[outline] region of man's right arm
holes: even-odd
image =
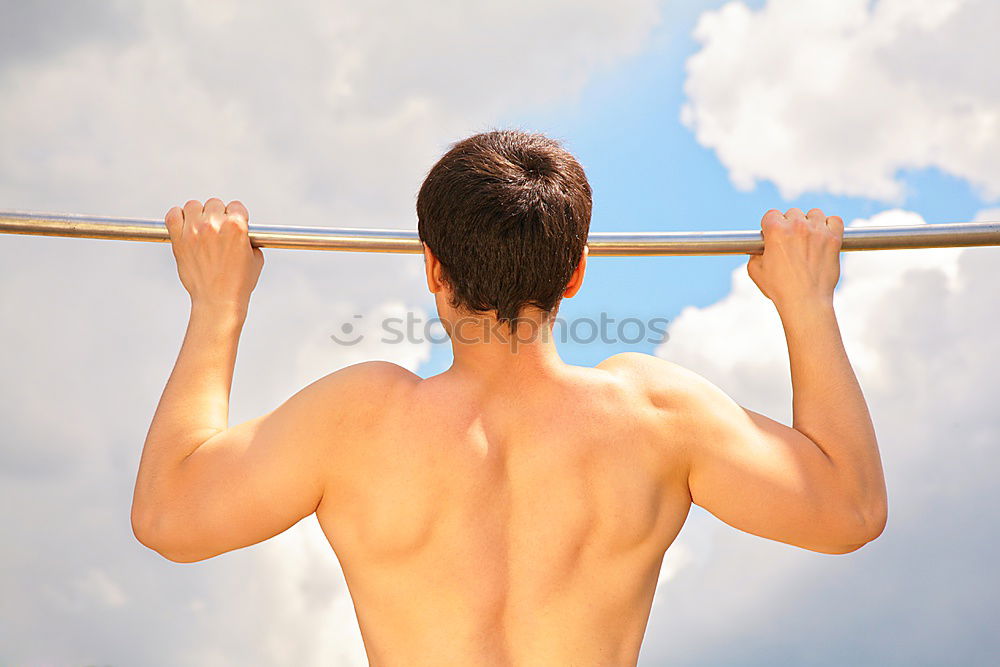
[[[840,218],[827,218],[816,208],[806,217],[796,208],[784,215],[770,210],[762,222],[765,241],[764,255],[752,258],[748,269],[754,281],[775,304],[786,334],[793,387],[793,427],[789,427],[742,407],[701,376],[674,366],[672,389],[683,397],[673,423],[683,433],[692,501],[732,526],[753,534],[823,553],[847,553],[878,537],[885,525],[887,508],[885,485],[876,438],[866,403],[845,351],[833,307],[832,296],[839,274],[839,252],[843,229]]]

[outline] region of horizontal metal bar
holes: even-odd
[[[590,255],[597,256],[760,254],[763,248],[761,231],[736,231],[591,233],[589,239]],[[419,254],[421,247],[416,231],[401,230],[311,227],[270,226],[250,225],[250,241],[256,247]],[[0,233],[139,241],[168,242],[169,237],[163,222],[158,220],[97,217],[90,216],[12,211],[0,211]],[[916,248],[981,246],[1000,245],[1000,222],[967,222],[903,226],[846,228],[842,248],[847,251]]]

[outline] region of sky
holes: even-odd
[[[242,199],[253,223],[413,228],[415,194],[432,162],[455,140],[492,127],[521,127],[558,137],[581,160],[595,192],[593,231],[755,229],[768,208],[819,207],[855,226],[1000,219],[1000,84],[994,74],[1000,6],[987,0],[783,0],[744,2],[547,0],[468,3],[327,2],[0,2],[0,208],[154,218],[192,198]],[[349,594],[314,516],[268,542],[192,565],[173,564],[134,541],[128,511],[143,438],[182,338],[188,304],[166,245],[0,236],[0,522],[0,665],[364,665],[364,652]],[[992,471],[1000,464],[996,332],[1000,324],[999,249],[845,252],[835,302],[845,342],[874,416],[889,488],[889,522],[881,538],[846,557],[815,554],[741,533],[696,508],[665,559],[640,659],[640,665],[984,664],[1000,651],[993,627],[1000,587],[994,568],[1000,524]],[[426,340],[383,343],[379,324],[389,317],[433,318],[419,257],[271,250],[251,305],[235,373],[231,417],[235,423],[268,411],[311,380],[365,358],[391,359],[426,377],[448,367],[450,348]],[[791,392],[786,353],[776,312],[747,278],[745,257],[592,259],[582,292],[561,307],[562,318],[668,319],[665,335],[561,346],[564,360],[587,365],[628,349],[656,354],[701,372],[743,405],[789,424]],[[347,323],[363,338],[349,347],[331,339]]]

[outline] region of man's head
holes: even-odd
[[[580,163],[556,141],[543,135],[509,130],[478,134],[456,143],[432,168],[421,187],[417,201],[418,229],[428,262],[428,280],[432,290],[447,299],[447,305],[459,312],[492,314],[501,322],[511,322],[530,307],[550,314],[555,312],[562,297],[574,295],[582,281],[592,204],[590,187]]]

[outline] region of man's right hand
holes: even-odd
[[[783,215],[780,211],[771,209],[762,217],[761,226],[764,242],[764,254],[752,256],[748,264],[748,272],[752,280],[779,309],[786,305],[819,299],[830,302],[840,274],[839,254],[842,244],[844,225],[839,216],[825,216],[821,209],[813,208],[806,216],[799,208],[791,208]]]

